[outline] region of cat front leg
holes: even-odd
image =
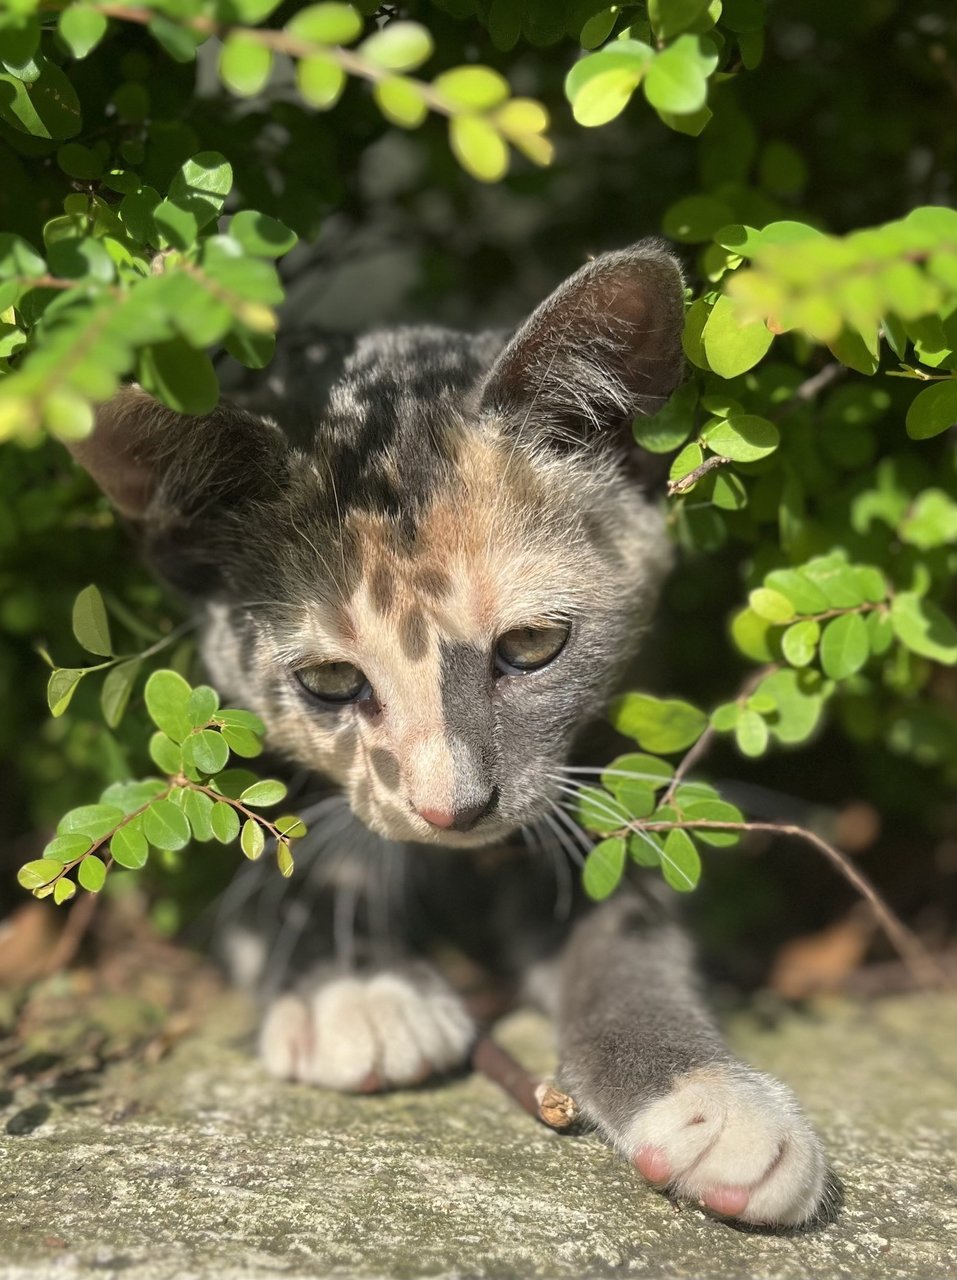
[[[294,991],[279,996],[269,1005],[259,1036],[260,1057],[273,1076],[349,1092],[371,1092],[420,1084],[431,1076],[444,1074],[467,1062],[475,1035],[474,1023],[457,995],[431,967],[424,963],[409,964],[363,976],[320,969]]]
[[[558,1004],[561,1082],[601,1133],[653,1184],[722,1215],[755,1225],[797,1227],[817,1218],[828,1206],[829,1182],[822,1144],[789,1087],[735,1059],[723,1042],[697,992],[689,944],[679,929],[661,918],[660,910],[636,896],[622,896],[589,914],[575,929],[561,959]]]

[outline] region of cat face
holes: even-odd
[[[667,560],[659,517],[626,475],[623,428],[636,411],[656,409],[680,373],[681,282],[673,261],[653,246],[597,258],[543,305],[488,365],[496,341],[420,329],[368,336],[345,366],[305,444],[293,447],[274,424],[226,409],[201,422],[173,417],[138,390],[128,391],[103,412],[94,437],[76,450],[120,508],[142,523],[148,553],[171,582],[201,600],[208,619],[202,648],[211,676],[224,693],[264,718],[271,747],[340,784],[357,815],[373,830],[392,839],[466,846],[492,843],[542,814],[558,793],[558,772],[577,728],[600,708],[623,661],[632,653]]]

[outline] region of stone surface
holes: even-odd
[[[157,1065],[114,1064],[89,1090],[46,1101],[24,1089],[0,1096],[0,1275],[6,1280],[122,1277],[126,1280],[355,1277],[688,1277],[697,1280],[957,1277],[957,998],[925,995],[863,1005],[833,1000],[804,1015],[733,1019],[729,1032],[737,1050],[795,1085],[825,1135],[847,1197],[839,1221],[813,1233],[777,1236],[735,1230],[651,1192],[593,1136],[563,1138],[537,1125],[486,1080],[478,1077],[382,1098],[348,1098],[266,1080],[248,1051],[248,1012],[235,997],[224,1000],[203,1034],[188,1037]],[[500,1028],[500,1036],[530,1067],[549,1067],[548,1033],[541,1019],[522,1013]]]

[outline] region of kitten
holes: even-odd
[[[166,579],[204,609],[204,660],[220,691],[262,715],[272,749],[337,783],[343,798],[334,839],[322,804],[316,830],[342,855],[332,868],[318,854],[290,908],[300,913],[290,988],[273,998],[262,1025],[261,1055],[272,1073],[346,1091],[398,1087],[465,1064],[476,1029],[463,1001],[430,960],[437,941],[450,940],[556,1017],[563,1084],[606,1138],[652,1182],[747,1223],[796,1226],[819,1216],[829,1197],[822,1145],[787,1087],[732,1058],[699,997],[688,942],[670,918],[662,890],[630,887],[596,908],[573,885],[557,914],[539,858],[515,847],[519,828],[566,846],[573,840],[558,807],[576,734],[599,713],[647,623],[669,558],[660,515],[645,499],[632,468],[630,419],[659,408],[681,377],[682,280],[675,260],[653,242],[590,261],[547,299],[513,336],[469,336],[425,328],[373,334],[360,341],[322,401],[285,404],[290,430],[234,406],[198,419],[181,418],[129,388],[101,412],[94,435],[73,449],[122,513],[140,525],[147,555]],[[372,889],[398,869],[403,885],[391,901]]]

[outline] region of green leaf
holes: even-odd
[[[673,460],[669,472],[669,482],[674,483],[683,479],[701,465],[704,456],[700,445],[696,442],[691,442],[682,449]]]
[[[148,25],[149,32],[174,60],[181,63],[189,63],[195,59],[197,49],[206,37],[162,13],[158,13],[153,16]]]
[[[797,612],[803,614],[812,614],[826,611],[830,605],[828,599],[822,589],[797,569],[779,569],[767,574],[765,578],[765,586],[780,592],[789,599]]]
[[[929,488],[920,493],[912,506],[902,520],[899,529],[900,536],[907,543],[924,551],[957,542],[957,503],[945,492],[938,488]]]
[[[679,448],[694,428],[694,415],[698,394],[694,384],[688,383],[678,388],[658,412],[648,417],[639,416],[634,419],[633,432],[636,443],[653,453],[667,453]]]
[[[139,352],[138,376],[142,385],[170,408],[180,413],[197,415],[211,411],[219,401],[219,384],[212,364],[205,352],[196,350],[181,338],[177,337],[164,342],[154,343]]]
[[[685,831],[676,828],[669,831],[666,836],[661,854],[661,868],[664,879],[672,888],[680,892],[691,892],[700,880],[701,864],[697,850],[691,838]]]
[[[186,715],[193,728],[202,728],[211,720],[219,708],[219,697],[215,690],[207,685],[199,685],[192,690],[186,704]]]
[[[770,347],[774,336],[762,322],[742,323],[740,310],[730,297],[722,295],[713,307],[702,332],[702,342],[709,365],[714,372],[725,378],[735,377],[749,370],[761,360]]]
[[[214,803],[211,797],[197,790],[190,788],[184,788],[182,795],[182,807],[192,830],[193,836],[197,841],[206,842],[213,838],[213,833],[211,821]]]
[[[328,2],[308,6],[294,15],[288,25],[289,33],[299,39],[329,45],[346,45],[352,43],[362,33],[363,23],[360,14],[349,4]]]
[[[110,833],[124,817],[122,810],[114,805],[97,804],[80,806],[69,811],[61,818],[57,826],[58,835],[81,834],[95,841]]]
[[[392,21],[365,40],[359,48],[360,55],[382,69],[399,72],[415,70],[432,55],[433,41],[429,31],[418,23],[400,20]]]
[[[246,729],[261,738],[265,733],[265,725],[261,718],[249,711],[233,708],[222,708],[217,715],[217,719],[225,725]]]
[[[947,665],[954,665],[957,661],[957,628],[935,603],[914,593],[905,592],[895,596],[891,604],[890,616],[895,636],[912,652]]]
[[[750,462],[766,457],[776,450],[780,442],[780,435],[776,426],[768,420],[757,415],[735,414],[725,419],[716,420],[702,432],[702,438],[712,452],[736,462]]]
[[[600,834],[606,834],[627,826],[630,820],[627,810],[613,797],[598,786],[580,786],[574,799],[576,820],[586,830]]]
[[[710,725],[718,732],[730,732],[735,729],[742,710],[741,705],[737,702],[730,702],[718,705],[712,712],[710,718]]]
[[[735,739],[739,749],[745,756],[758,757],[766,750],[769,739],[769,729],[767,723],[759,713],[745,706],[741,710],[734,729]]]
[[[176,672],[168,669],[160,669],[152,673],[146,683],[144,692],[147,710],[154,723],[174,742],[181,743],[190,733],[192,728],[188,710],[192,689],[186,680]]]
[[[635,830],[629,836],[627,846],[629,856],[637,865],[652,868],[660,866],[663,841],[656,833],[651,833],[640,830]]]
[[[940,434],[957,424],[957,378],[947,381],[937,382],[923,389],[910,404],[905,421],[906,432],[911,439],[924,440]]]
[[[238,241],[248,254],[272,258],[278,258],[291,250],[297,242],[298,236],[280,221],[265,214],[249,210],[243,210],[236,214],[230,222],[229,234]]]
[[[165,733],[158,731],[151,736],[149,743],[149,755],[154,762],[166,775],[174,775],[179,773],[183,767],[182,748]]]
[[[388,77],[373,85],[373,95],[380,110],[387,119],[403,128],[414,129],[421,125],[428,115],[428,105],[421,89],[414,81],[399,77]]]
[[[78,684],[86,673],[86,669],[77,669],[55,668],[51,673],[47,685],[47,701],[51,713],[55,718],[63,715],[67,709]]]
[[[458,112],[485,112],[506,101],[509,96],[509,83],[502,75],[488,67],[473,65],[457,67],[438,76],[433,83],[433,88]]]
[[[110,853],[117,864],[131,870],[140,870],[146,863],[149,851],[146,838],[137,821],[128,823],[118,828],[110,841]]]
[[[159,849],[172,851],[184,848],[190,841],[190,826],[184,811],[169,799],[160,799],[152,803],[143,815],[143,833],[150,844]]]
[[[58,23],[59,34],[75,59],[82,59],[98,45],[107,30],[107,19],[99,10],[81,4],[72,4],[61,12]]]
[[[299,91],[306,102],[322,110],[328,110],[337,102],[345,86],[346,80],[345,73],[336,61],[327,54],[315,54],[300,60],[296,69],[296,78]]]
[[[708,9],[710,0],[648,0],[648,16],[655,34],[659,39],[668,40],[691,27]]]
[[[682,115],[699,111],[706,104],[708,75],[717,67],[718,57],[709,38],[685,34],[657,54],[648,68],[644,81],[644,92],[649,103],[658,111]]]
[[[306,834],[307,829],[301,818],[295,815],[285,815],[276,819],[274,825],[282,837],[287,840],[300,838]]]
[[[57,905],[61,905],[75,896],[76,890],[76,884],[64,875],[56,883],[54,887],[53,896],[54,901]]]
[[[684,701],[662,699],[639,693],[629,693],[614,700],[610,709],[610,719],[615,728],[626,736],[633,738],[646,751],[657,754],[670,754],[687,749],[698,739],[708,724],[708,717],[700,710]]]
[[[77,879],[80,885],[89,892],[96,893],[102,889],[106,879],[106,867],[103,861],[95,854],[88,854],[77,868]]]
[[[798,668],[807,666],[814,659],[821,632],[819,623],[812,619],[806,619],[795,623],[786,630],[781,641],[783,654],[791,665]]]
[[[258,780],[256,775],[248,769],[236,768],[231,768],[223,771],[210,781],[210,786],[223,795],[237,800],[241,794]]]
[[[73,861],[89,851],[93,843],[93,837],[79,833],[75,833],[57,836],[47,844],[43,851],[43,858],[54,860],[62,864]]]
[[[28,862],[21,866],[17,874],[18,883],[24,888],[31,892],[47,884],[62,872],[62,862],[49,858],[43,858]]]
[[[76,135],[83,124],[79,99],[63,69],[45,60],[39,61],[40,75],[30,82],[23,82],[16,76],[0,70],[0,117],[18,131],[40,138],[62,140]]]
[[[240,842],[242,852],[247,859],[256,860],[261,856],[265,845],[265,839],[262,827],[255,819],[247,819],[242,827]]]
[[[217,773],[225,767],[229,757],[229,748],[223,734],[213,729],[204,729],[191,735],[183,742],[183,758],[187,764],[191,764],[201,773],[209,775]]]
[[[760,683],[759,692],[772,696],[777,710],[768,720],[768,726],[773,737],[779,742],[789,745],[804,742],[812,735],[821,717],[825,700],[824,682],[816,670],[785,668],[771,674]]]
[[[662,230],[667,237],[683,243],[704,243],[710,241],[716,231],[727,223],[731,215],[728,205],[716,197],[704,193],[680,199],[666,211],[662,221]]]
[[[752,610],[760,617],[774,624],[783,624],[792,620],[796,614],[793,604],[787,596],[773,588],[762,587],[752,590],[749,594],[749,603]]]
[[[863,617],[857,613],[849,613],[833,619],[825,626],[820,644],[821,666],[826,675],[835,680],[844,679],[860,670],[867,661],[870,651],[866,626]]]
[[[283,877],[288,879],[292,876],[294,869],[294,863],[289,844],[284,840],[278,840],[276,852],[278,869]]]
[[[168,784],[165,780],[153,778],[136,781],[126,781],[114,783],[105,789],[101,797],[101,803],[117,806],[126,816],[143,807],[158,795],[167,790]]]
[[[168,191],[170,200],[193,214],[200,229],[219,215],[232,185],[232,167],[221,153],[214,151],[205,151],[196,154],[185,162],[173,178]]]
[[[101,593],[95,585],[90,585],[82,590],[76,597],[73,608],[72,627],[75,638],[87,651],[100,656],[111,656],[112,648],[107,614]]]
[[[603,840],[592,848],[585,861],[582,873],[582,882],[588,896],[594,900],[600,901],[608,897],[617,887],[621,880],[624,869],[626,847],[624,839],[619,836]]]
[[[450,143],[453,151],[462,166],[474,177],[483,182],[494,182],[500,180],[507,172],[509,159],[507,146],[495,128],[486,120],[476,116],[464,115],[453,117],[449,123]]]
[[[240,820],[236,810],[227,801],[218,801],[214,803],[210,819],[210,825],[213,836],[221,843],[228,844],[235,840],[240,831]]]
[[[743,813],[733,805],[717,799],[706,798],[692,801],[684,806],[683,813],[686,820],[691,821],[709,820],[723,822],[743,822]],[[709,830],[701,828],[694,831],[695,839],[716,847],[729,847],[738,843],[741,837],[739,832],[720,830]]]
[[[262,753],[263,747],[260,737],[251,729],[226,722],[221,731],[221,736],[231,751],[244,758],[254,758]]]
[[[141,666],[141,659],[135,658],[120,663],[110,669],[105,676],[100,695],[100,703],[105,721],[110,728],[116,728],[121,721],[125,711]]]
[[[272,71],[273,61],[272,51],[264,44],[241,33],[236,33],[227,37],[221,52],[219,64],[219,75],[225,85],[238,95],[251,97],[261,92],[268,81]]]
[[[617,117],[628,103],[655,57],[654,51],[645,43],[632,39],[616,40],[612,45],[577,62],[568,73],[565,84],[566,96],[573,106],[573,114],[576,121],[584,127],[598,127]]]
[[[242,803],[256,807],[268,807],[279,803],[286,797],[287,789],[283,783],[276,780],[260,780],[244,790],[239,797]]]
[[[756,614],[749,608],[745,608],[733,616],[730,627],[732,639],[741,653],[757,662],[768,662],[773,660],[775,655],[770,642],[770,638],[774,625]]]

